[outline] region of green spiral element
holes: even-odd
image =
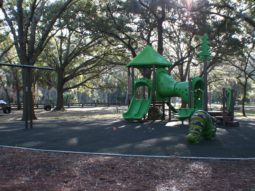
[[[189,132],[187,136],[186,137],[187,141],[191,144],[196,144],[200,142],[203,138],[207,140],[210,140],[215,137],[216,131],[216,129],[215,124],[213,118],[206,112],[201,110],[197,110],[192,116],[190,122]]]

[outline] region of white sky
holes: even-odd
[[[2,12],[1,10],[0,13],[0,19],[1,21],[4,17],[4,16]]]

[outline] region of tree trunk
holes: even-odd
[[[64,72],[62,71],[63,72],[58,72],[57,90],[57,103],[55,108],[54,111],[63,111],[64,109],[64,100],[63,96],[64,90],[63,91],[64,85]]]
[[[26,69],[22,69],[22,73],[23,87],[23,111],[22,120],[25,121],[23,120],[28,120],[28,96],[27,98],[28,94],[28,85],[27,87],[28,80],[27,73],[28,73]]]
[[[17,106],[17,110],[21,110],[21,106],[20,95],[20,90],[18,86],[17,85],[16,83],[16,92]]]
[[[55,111],[63,111],[64,109],[64,105],[63,92],[63,88],[57,88],[57,101],[56,106],[54,110]]]
[[[157,25],[158,41],[158,53],[162,55],[163,55],[164,48],[163,41],[163,23],[165,20],[166,11],[165,10],[165,3],[163,0],[161,3],[161,7],[162,11],[161,12],[161,16],[157,18]]]
[[[37,119],[35,115],[34,108],[34,102],[32,94],[32,70],[27,68],[26,68],[22,70],[23,86],[23,113],[22,120],[31,120],[31,116],[32,118],[33,119]]]
[[[16,92],[16,96],[17,110],[21,110],[21,106],[20,93],[20,86],[18,78],[18,73],[16,69],[13,74],[15,79],[15,83],[14,84]]]
[[[242,114],[245,118],[246,117],[245,106],[245,98],[242,98]]]
[[[21,110],[21,106],[20,93],[20,87],[18,75],[18,70],[14,69],[12,71],[13,78],[14,76],[14,81],[13,83],[14,89],[16,92],[15,91],[16,95],[16,98],[17,110]]]
[[[164,18],[159,18],[158,21],[157,25],[158,39],[158,50],[157,50],[159,54],[163,55],[163,50],[164,52],[163,45],[163,26]]]
[[[242,114],[245,118],[246,117],[245,106],[246,99],[247,95],[247,88],[248,80],[249,79],[245,78],[245,81],[243,85],[243,91],[242,106]]]

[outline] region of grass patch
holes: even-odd
[[[93,120],[108,120],[113,119],[111,120],[121,119],[121,114],[96,114],[92,115],[75,115],[71,116],[67,115],[57,116],[39,116],[38,119],[43,120],[52,121],[57,120],[70,121],[74,121]]]
[[[251,110],[247,110],[246,113],[246,117],[249,118],[255,119],[255,111]],[[235,117],[240,118],[245,118],[242,113],[241,111],[237,111],[239,112],[235,112]]]

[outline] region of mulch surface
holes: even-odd
[[[7,191],[19,190],[20,191],[31,190],[35,191],[40,190],[64,191],[71,190],[106,191],[112,191],[129,190],[138,191],[149,190],[162,191],[168,190],[171,191],[185,191],[214,190],[227,191],[231,190],[238,191],[255,191],[255,161],[221,160],[193,160],[173,158],[155,158],[133,157],[117,157],[79,154],[48,152],[25,150],[0,147],[0,190]]]

